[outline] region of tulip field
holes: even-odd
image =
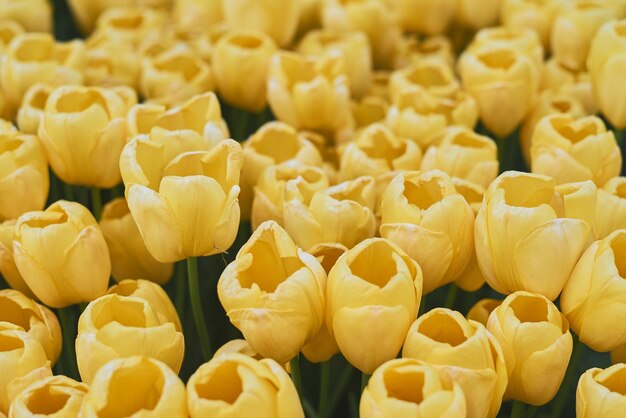
[[[626,418],[626,0],[617,0],[0,0],[0,418]]]

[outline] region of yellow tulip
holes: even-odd
[[[30,298],[35,298],[35,296],[22,277],[15,264],[13,253],[13,239],[16,220],[9,220],[0,223],[0,273],[10,287],[21,292]]]
[[[608,130],[600,118],[593,116],[588,116],[576,119],[570,115],[564,114],[556,114],[547,116],[540,120],[535,129],[531,141],[531,172],[552,176],[558,184],[588,180],[592,180],[600,187],[621,172],[622,162],[621,152],[612,131]]]
[[[90,36],[88,41],[104,37],[113,43],[119,44],[122,43],[132,47],[136,47],[145,39],[158,34],[162,33],[167,22],[167,17],[164,11],[148,7],[115,7],[105,10],[99,17],[97,23],[95,32]]]
[[[501,304],[493,310],[488,320],[487,329],[499,343],[503,352],[509,378],[505,397],[533,405],[543,405],[550,401],[557,393],[565,375],[572,352],[573,344],[568,322],[554,304],[541,295],[520,291],[507,296]]]
[[[392,103],[397,104],[403,101],[403,96],[422,95],[431,95],[446,98],[453,98],[460,91],[460,86],[449,64],[438,58],[425,58],[392,73],[389,85]]]
[[[362,394],[360,402],[360,418],[372,418],[413,417],[418,418],[433,417],[463,418],[467,416],[467,408],[464,394],[458,383],[439,372],[433,367],[418,360],[407,358],[390,360],[381,366],[374,372]]]
[[[373,60],[375,68],[392,68],[395,57],[401,38],[401,32],[396,17],[386,1],[382,0],[322,0],[321,14],[322,26],[327,29],[339,32],[350,32],[359,31],[364,33],[368,38],[372,51]]]
[[[215,358],[222,355],[230,354],[234,353],[241,354],[260,360],[263,358],[253,349],[250,345],[245,339],[236,339],[228,342],[223,345],[218,349],[216,351],[213,357]]]
[[[284,205],[294,199],[308,205],[315,193],[328,188],[329,182],[328,177],[324,171],[317,167],[304,165],[297,161],[292,160],[276,165],[270,166],[263,172],[254,189],[254,198],[252,206],[251,219],[252,230],[255,230],[263,221],[274,220],[279,224],[285,226],[284,219]]]
[[[21,329],[39,341],[43,348],[49,361],[53,364],[57,361],[61,352],[62,341],[61,330],[58,320],[52,311],[36,302],[17,290],[9,289],[0,290],[0,323],[4,323],[1,327],[6,326],[12,328]]]
[[[111,188],[120,182],[121,178],[117,162],[127,138],[125,116],[128,109],[122,97],[114,91],[94,87],[64,86],[56,89],[48,97],[39,130],[39,136],[49,158],[51,167],[59,178],[66,183],[102,188]]]
[[[576,394],[576,418],[598,418],[619,417],[623,412],[626,407],[626,364],[619,363],[605,369],[593,368],[586,371],[579,379]]]
[[[585,251],[572,272],[560,298],[560,304],[563,312],[570,322],[572,330],[579,336],[579,340],[594,350],[604,352],[610,351],[626,343],[626,328],[620,318],[626,310],[626,250],[626,230],[621,229],[612,233],[605,238],[594,243]],[[608,328],[612,332],[605,332]]]
[[[300,0],[233,0],[231,1],[222,1],[222,4],[225,21],[235,29],[250,29],[266,33],[273,38],[279,47],[284,47],[289,45],[295,34],[297,27],[300,11]]]
[[[319,330],[322,325],[324,308],[324,292],[326,275],[316,258],[298,248],[285,231],[275,221],[268,221],[261,224],[238,253],[234,261],[227,266],[218,281],[218,296],[230,320],[243,334],[254,350],[264,357],[272,358],[282,364],[288,362],[299,353],[302,348]]]
[[[26,91],[22,100],[21,105],[17,113],[17,124],[21,132],[36,135],[38,132],[41,121],[44,114],[45,106],[47,99],[54,89],[52,86],[44,84],[35,84]]]
[[[274,114],[278,120],[288,123],[298,129],[322,130],[335,131],[348,122],[350,107],[350,96],[348,80],[344,70],[343,59],[339,56],[312,58],[289,52],[279,52],[271,59],[268,78],[268,101]]]
[[[293,199],[285,201],[283,208],[284,224],[285,229],[297,245],[307,250],[318,244],[329,242],[338,243],[350,248],[362,241],[375,235],[376,231],[376,222],[374,213],[376,198],[374,177],[364,176],[331,187],[325,190],[316,192],[308,201]]]
[[[353,98],[361,98],[368,92],[372,76],[372,63],[371,50],[368,39],[364,33],[358,31],[352,32],[337,32],[330,30],[315,30],[307,33],[298,46],[298,51],[303,54],[315,57],[325,57],[340,56],[342,59],[344,68],[347,76],[351,94]]]
[[[626,229],[626,177],[615,177],[607,182],[603,188],[598,190],[598,197],[595,215],[595,236],[599,239],[603,239],[611,233],[619,229]]]
[[[45,83],[57,86],[67,84],[81,84],[84,78],[82,73],[85,61],[85,48],[82,42],[77,40],[66,43],[56,43],[52,35],[45,33],[24,33],[14,37],[6,50],[0,70],[0,81],[10,107],[18,108],[24,94],[35,83]]]
[[[456,59],[454,51],[450,39],[445,36],[430,36],[421,40],[413,36],[405,36],[401,40],[399,45],[397,54],[394,61],[394,69],[401,69],[413,63],[426,59],[437,59],[442,61],[452,67]]]
[[[456,21],[471,29],[479,29],[496,26],[499,21],[501,4],[502,4],[503,0],[457,0],[456,5]]]
[[[626,91],[618,81],[626,66],[626,19],[608,23],[599,29],[591,44],[587,64],[593,88],[594,97],[600,109],[612,124],[619,129],[626,129]]]
[[[11,401],[31,384],[52,375],[50,364],[44,349],[38,339],[23,330],[0,322],[0,412],[8,413]]]
[[[159,284],[164,284],[168,282],[173,274],[174,268],[173,263],[160,263],[150,255],[142,237],[124,198],[117,198],[105,205],[99,225],[108,247],[111,258],[111,274],[117,282],[127,279],[146,279]]]
[[[500,305],[502,301],[488,298],[477,301],[469,311],[467,315],[467,319],[478,322],[486,327],[490,314]]]
[[[407,31],[416,32],[427,35],[434,35],[444,33],[452,22],[455,16],[456,0],[395,0],[395,4],[402,28]]]
[[[385,99],[375,96],[369,95],[364,97],[359,101],[353,101],[351,106],[352,118],[354,123],[355,135],[358,135],[361,130],[376,122],[384,122],[390,104]]]
[[[473,235],[474,215],[470,206],[457,191],[449,176],[438,169],[425,172],[411,171],[398,174],[390,183],[383,196],[380,209],[381,219],[380,231],[382,236],[395,243],[420,265],[424,276],[424,294],[430,293],[437,288],[456,280],[466,267],[473,253]]]
[[[498,413],[507,384],[507,372],[502,351],[498,342],[480,323],[467,320],[458,312],[442,308],[436,308],[420,316],[411,326],[406,336],[402,356],[421,360],[442,374],[458,383],[464,393],[467,406],[467,418],[494,418]]]
[[[222,0],[174,0],[173,11],[173,18],[177,28],[181,30],[197,32],[204,31],[209,26],[220,22],[224,19],[223,12]]]
[[[621,19],[626,17],[626,4],[620,0],[599,0],[601,4],[605,7],[609,8],[613,12],[615,19]]]
[[[573,118],[577,119],[586,115],[585,109],[579,99],[570,93],[551,90],[546,90],[541,92],[535,105],[528,115],[521,128],[519,137],[521,149],[525,160],[528,166],[530,166],[530,156],[531,140],[536,127],[540,120],[546,116],[561,113],[571,114]]]
[[[525,0],[503,0],[501,7],[501,12],[500,17],[504,26],[515,28],[529,28],[535,31],[538,35],[544,47],[547,48],[550,46],[550,38],[553,22],[565,4],[565,0],[547,0],[543,1]]]
[[[79,28],[84,34],[90,34],[96,25],[96,22],[101,23],[99,17],[103,14],[106,16],[108,9],[114,9],[112,13],[119,12],[120,9],[128,9],[132,8],[141,10],[150,9],[164,9],[170,5],[171,0],[68,0],[68,5]],[[131,20],[126,24],[131,25],[138,23]]]
[[[14,219],[29,211],[40,210],[44,208],[48,195],[50,185],[46,155],[37,137],[16,132],[5,131],[0,133],[0,193],[3,197],[0,201],[0,220]]]
[[[157,314],[163,317],[163,322],[170,322],[174,324],[177,331],[182,331],[182,326],[178,314],[172,302],[167,294],[161,286],[151,281],[141,279],[133,280],[124,280],[113,286],[107,292],[107,294],[115,294],[123,296],[140,298],[146,300],[151,307],[157,312]]]
[[[528,55],[512,47],[506,47],[495,42],[466,52],[460,62],[460,73],[465,90],[476,100],[482,122],[489,131],[502,138],[508,136],[525,117],[535,101],[538,82],[536,67]]]
[[[236,353],[229,353],[214,357],[211,361],[200,366],[187,382],[187,402],[191,418],[235,418],[252,416],[262,418],[305,418],[298,394],[288,374],[278,363],[270,359],[257,360],[245,355]]]
[[[59,308],[82,302],[88,302],[102,295],[106,292],[111,269],[109,254],[104,238],[92,214],[83,206],[75,202],[57,201],[44,211],[27,213],[19,217],[15,225],[13,247],[15,263],[23,279],[36,296],[48,306]],[[85,280],[85,271],[89,271],[89,280]]]
[[[410,325],[417,315],[422,293],[422,273],[420,267],[398,247],[390,241],[380,238],[370,238],[360,243],[340,257],[329,273],[326,294],[327,303],[326,322],[342,353],[349,362],[365,374],[370,374],[383,363],[397,356]]]
[[[476,218],[475,229],[476,252],[480,268],[488,284],[497,291],[506,295],[520,289],[541,294],[552,300],[556,299],[569,277],[578,259],[588,244],[590,225],[584,218],[593,216],[592,210],[597,194],[595,186],[590,182],[556,187],[554,179],[541,175],[510,171],[502,174],[487,189],[482,206]]]
[[[2,20],[0,23],[0,53],[4,53],[6,49],[9,45],[12,39],[19,34],[24,33],[25,31],[22,25],[17,22],[13,20]]]
[[[18,23],[29,32],[51,32],[53,23],[52,8],[49,0],[22,0],[18,1],[10,1],[4,2],[0,7],[0,20],[12,20]]]
[[[389,102],[390,101],[389,90],[389,83],[391,72],[383,70],[379,70],[373,72],[370,88],[368,94],[372,96],[379,97]]]
[[[62,375],[47,377],[30,385],[14,399],[11,405],[8,417],[13,418],[25,418],[50,416],[56,418],[73,418],[79,416],[80,410],[85,396],[88,390],[87,385]]]
[[[142,66],[139,84],[141,94],[150,102],[171,106],[177,105],[194,96],[214,89],[214,77],[209,64],[200,59],[191,48],[181,43],[152,57],[146,57],[142,59]]]
[[[114,86],[129,86],[136,90],[139,88],[139,80],[141,68],[141,64],[137,58],[136,49],[124,40],[103,33],[90,37],[86,42],[86,60],[84,72],[85,76],[85,84],[93,86],[111,87]]]
[[[89,304],[80,316],[78,323],[78,334],[76,338],[76,358],[82,381],[91,384],[98,370],[111,360],[139,355],[158,359],[166,364],[178,374],[182,363],[185,346],[183,334],[174,323],[155,309],[147,299],[134,296],[124,296],[114,293],[100,297]]]
[[[120,159],[120,167],[126,188],[126,196],[129,208],[150,254],[161,263],[174,262],[185,258],[216,254],[227,250],[234,241],[239,223],[239,207],[237,199],[239,192],[239,178],[243,157],[240,145],[231,139],[224,140],[209,150],[210,145],[204,137],[190,130],[168,131],[161,129],[153,129],[150,134],[137,136],[125,146]]]
[[[618,347],[611,351],[611,360],[612,364],[622,363],[626,363],[626,344],[625,344]]]
[[[498,171],[497,148],[495,142],[488,137],[477,134],[469,128],[459,127],[448,130],[439,145],[430,147],[425,153],[421,163],[421,169],[425,171],[436,169],[441,170],[452,176],[467,180],[486,188],[497,177]]]
[[[603,5],[601,1],[579,0],[569,3],[559,12],[554,21],[551,34],[551,48],[554,58],[564,66],[573,70],[581,70],[585,69],[588,54],[592,40],[601,26],[614,18],[613,12]]]
[[[185,386],[176,374],[165,364],[155,359],[138,356],[112,360],[103,366],[95,376],[82,405],[80,417],[87,418],[95,418],[108,415],[120,417],[147,418],[184,418],[188,416]]]
[[[543,88],[569,94],[576,97],[582,104],[586,114],[594,114],[598,112],[598,105],[594,97],[590,75],[585,71],[580,71],[572,70],[560,64],[553,57],[544,64]]]

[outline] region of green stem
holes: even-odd
[[[510,418],[521,418],[525,417],[525,404],[520,401],[513,401],[513,405],[511,414]]]
[[[458,287],[454,283],[450,283],[449,287],[444,306],[445,308],[452,309],[456,300],[456,299],[458,292]]]
[[[422,295],[422,297],[419,308],[418,313],[418,317],[422,315],[426,310],[426,295]]]
[[[206,361],[210,360],[213,354],[204,317],[200,294],[198,276],[198,263],[196,257],[189,257],[187,260],[187,270],[189,290],[193,314],[197,332],[199,337],[201,350],[203,359]]]
[[[100,189],[96,188],[97,187],[92,187],[91,189],[90,187],[91,197],[91,201],[92,211],[96,219],[99,220],[101,215],[102,207],[101,196]]]
[[[303,398],[302,387],[301,383],[300,360],[300,354],[298,353],[290,362],[291,374],[292,380],[297,391],[301,398]]]
[[[575,382],[577,375],[577,367],[584,350],[584,345],[576,338],[574,345],[572,356],[562,384],[554,400],[552,412],[550,415],[551,418],[556,418],[561,417],[563,410],[565,407],[569,398],[571,384]]]
[[[350,393],[349,398],[348,396],[349,404],[350,416],[353,418],[358,418],[359,416],[359,405],[356,397],[354,393]]]
[[[75,346],[72,336],[74,335],[74,323],[77,322],[73,306],[69,306],[57,310],[58,315],[62,330],[62,352],[65,359],[65,364],[67,368],[65,372],[68,376],[76,380],[80,379],[76,361]]]
[[[347,364],[341,374],[338,380],[329,402],[328,412],[329,416],[332,416],[334,411],[343,395],[348,384],[349,383],[355,369],[349,364]]]
[[[319,418],[310,402],[306,399],[302,397],[302,404],[306,417],[311,418]]]
[[[242,142],[246,140],[248,136],[248,127],[250,119],[250,114],[246,111],[241,110],[237,110],[233,128],[234,132],[231,132],[231,135],[233,135],[235,140],[239,142]]]
[[[181,322],[184,317],[184,305],[186,293],[185,278],[185,263],[179,261],[175,266],[175,275],[173,279],[176,281],[175,296],[175,307],[181,320]]]
[[[327,418],[328,408],[328,394],[330,385],[330,381],[331,369],[330,360],[321,363],[320,389],[318,415],[319,418]]]
[[[73,186],[69,184],[65,183],[61,183],[63,184],[63,196],[64,200],[71,201],[75,201],[74,192]]]
[[[361,376],[361,394],[367,385],[371,376],[365,373],[362,373]]]

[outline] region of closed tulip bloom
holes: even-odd
[[[419,317],[411,326],[406,336],[402,356],[421,360],[442,374],[458,383],[464,393],[467,406],[467,417],[472,418],[485,417],[494,418],[498,413],[507,384],[507,372],[503,355],[499,343],[480,323],[467,320],[458,312],[442,308],[436,308]]]
[[[471,29],[479,29],[494,26],[499,22],[500,11],[502,0],[489,0],[485,2],[484,0],[457,0],[456,5],[456,20],[463,25]]]
[[[599,1],[583,0],[577,0],[568,4],[556,17],[552,26],[551,41],[551,48],[554,58],[563,65],[571,69],[578,70],[585,69],[590,46],[595,34],[602,25],[614,18],[613,12]]]
[[[457,279],[466,267],[473,253],[473,236],[474,214],[468,203],[457,191],[449,176],[438,170],[424,172],[414,171],[398,174],[390,183],[383,196],[380,209],[381,219],[380,231],[382,236],[394,242],[419,264],[424,274],[424,294],[429,293],[437,288]]]
[[[200,366],[187,382],[187,402],[191,418],[235,418],[247,416],[253,416],[261,418],[304,418],[304,414],[297,391],[286,371],[272,359],[257,360],[246,355],[235,353],[229,353],[214,357],[211,361]]]
[[[39,136],[48,156],[52,169],[63,182],[101,188],[111,188],[120,182],[121,178],[117,162],[127,137],[125,119],[127,108],[123,99],[114,91],[93,87],[63,86],[53,91],[47,100],[39,131]]]
[[[316,30],[308,32],[299,44],[298,51],[303,54],[317,57],[338,55],[342,57],[344,68],[348,77],[348,81],[352,98],[362,98],[368,91],[370,86],[373,66],[369,41],[365,34],[359,31],[351,32],[338,32],[330,30]]]
[[[46,155],[37,137],[16,132],[6,131],[0,133],[0,195],[5,196],[0,201],[0,220],[14,219],[26,212],[43,209],[47,199],[50,185]]]
[[[579,379],[576,394],[576,418],[615,418],[620,417],[626,407],[626,364],[619,363],[605,369],[593,368],[586,371]]]
[[[53,364],[57,361],[61,352],[62,341],[61,330],[58,320],[52,311],[36,302],[19,291],[11,289],[0,290],[0,323],[4,323],[0,327],[5,327],[19,329],[25,331],[32,337],[38,340],[42,346],[49,361]]]
[[[18,23],[29,32],[51,32],[52,28],[52,8],[49,0],[19,0],[4,2],[0,8],[0,20],[12,20]]]
[[[52,375],[50,364],[44,349],[38,339],[23,330],[3,323],[0,327],[0,412],[8,413],[10,404],[14,398],[27,388],[31,384]]]
[[[400,19],[400,23],[404,30],[427,35],[433,35],[445,33],[454,18],[456,6],[456,0],[395,0],[395,5]]]
[[[300,12],[300,1],[296,0],[234,0],[232,1],[222,1],[222,4],[225,21],[235,29],[250,29],[266,33],[275,40],[278,46],[284,47],[290,44],[296,31]]]
[[[297,245],[308,250],[318,244],[329,242],[338,243],[350,248],[362,241],[375,235],[376,231],[376,222],[374,214],[376,198],[374,177],[365,176],[339,184],[315,193],[308,202],[296,199],[287,200],[284,205],[284,227]]]
[[[52,86],[44,84],[36,84],[27,90],[22,100],[22,102],[17,114],[17,124],[21,132],[36,135],[38,132],[42,117],[43,117],[47,99],[54,89]]]
[[[592,244],[582,256],[571,274],[560,299],[562,311],[570,322],[572,330],[579,336],[579,340],[594,350],[604,352],[610,351],[626,343],[626,328],[619,318],[626,309],[626,283],[624,279],[626,275],[626,230],[621,229],[612,233],[607,237]],[[605,332],[608,328],[612,332]]]
[[[86,54],[86,60],[84,72],[86,85],[108,87],[125,85],[131,87],[136,90],[139,88],[139,82],[141,67],[141,63],[137,60],[136,49],[130,44],[121,39],[110,37],[103,33],[90,37],[86,42],[87,49]]]
[[[6,50],[0,72],[0,78],[6,98],[10,106],[17,108],[21,102],[24,93],[33,85],[37,83],[46,83],[56,86],[67,84],[81,84],[83,80],[83,71],[85,60],[85,47],[81,41],[73,41],[66,43],[56,43],[52,35],[45,33],[25,33],[14,37]]]
[[[587,64],[593,88],[594,97],[600,109],[614,127],[621,129],[626,128],[626,91],[620,83],[616,82],[626,67],[626,19],[608,23],[601,27],[592,41],[588,57]]]
[[[497,45],[487,45],[477,50],[467,52],[460,62],[460,72],[465,90],[474,97],[477,103],[481,120],[488,130],[502,138],[508,136],[524,118],[530,109],[536,97],[536,90],[533,86],[538,86],[536,68],[528,56],[515,49],[502,47]]]
[[[106,292],[111,269],[109,254],[104,238],[93,216],[86,207],[74,202],[58,201],[44,211],[27,213],[19,217],[15,226],[13,246],[15,263],[25,282],[37,297],[48,306],[59,308],[93,300]],[[89,280],[85,280],[85,271],[89,271]]]
[[[500,305],[502,301],[494,299],[486,298],[480,300],[474,304],[467,314],[467,319],[478,322],[486,327],[490,314]]]
[[[99,225],[108,247],[111,258],[111,274],[118,282],[125,279],[146,279],[159,284],[166,284],[173,274],[174,268],[173,263],[159,263],[148,251],[136,223],[131,214],[125,198],[117,198],[110,202],[104,207]]]
[[[271,58],[276,50],[276,46],[272,38],[262,32],[241,29],[232,31],[221,37],[213,49],[212,58],[214,75],[219,92],[224,101],[237,107],[253,112],[260,112],[266,107],[266,95],[267,77]]]
[[[573,344],[568,322],[554,304],[541,295],[520,291],[509,295],[489,316],[487,329],[498,341],[503,351],[509,378],[505,397],[533,405],[542,405],[550,401],[558,391],[566,372],[572,351]]]
[[[95,418],[108,415],[120,417],[147,418],[184,418],[188,416],[185,386],[179,378],[167,365],[160,361],[149,357],[134,356],[130,357],[112,360],[100,369],[94,378],[82,405],[80,416],[86,418]]]
[[[317,167],[304,165],[296,161],[288,161],[278,165],[270,166],[264,171],[255,187],[251,216],[252,229],[255,230],[263,221],[272,220],[285,227],[284,218],[284,205],[292,200],[300,201],[303,205],[308,205],[315,193],[329,187],[328,177],[324,171]]]
[[[240,145],[231,139],[224,140],[209,150],[209,141],[192,131],[186,130],[170,132],[160,129],[153,129],[150,135],[140,135],[127,144],[120,159],[120,167],[126,188],[126,196],[129,208],[150,254],[160,263],[171,263],[185,258],[216,254],[227,250],[235,239],[239,222],[239,208],[237,198],[239,191],[239,178],[243,157]]]
[[[545,116],[536,126],[531,142],[531,166],[532,172],[552,176],[558,184],[588,180],[592,180],[600,187],[612,178],[619,175],[622,165],[622,156],[614,135],[612,131],[608,130],[600,118],[593,116],[589,116],[576,119],[570,115],[562,114]]]
[[[156,311],[158,315],[164,317],[163,322],[170,322],[174,324],[177,331],[182,331],[182,326],[177,311],[168,295],[161,286],[151,281],[141,279],[133,280],[124,280],[113,286],[107,291],[107,294],[115,294],[123,296],[140,298],[146,300],[151,307]]]
[[[392,73],[390,80],[390,91],[392,103],[396,104],[401,101],[403,95],[416,95],[425,94],[442,97],[454,97],[460,89],[459,82],[455,77],[451,67],[445,62],[440,59],[432,58],[420,60]]]
[[[181,366],[185,347],[183,334],[175,324],[162,315],[144,298],[132,296],[124,296],[114,293],[101,297],[90,303],[80,316],[78,323],[78,334],[76,338],[76,358],[82,381],[90,384],[98,370],[111,360],[139,355],[155,358],[162,361],[178,374]]]
[[[535,31],[546,49],[550,46],[550,37],[554,20],[562,9],[566,2],[563,0],[546,0],[542,1],[528,0],[503,0],[501,7],[501,12],[500,17],[504,26],[515,28],[529,28]]]
[[[595,215],[595,236],[599,239],[603,239],[611,233],[619,229],[626,229],[626,177],[615,177],[607,182],[603,188],[598,190],[598,197]]]
[[[30,298],[35,298],[35,296],[28,286],[19,272],[15,263],[13,252],[13,239],[16,220],[9,220],[0,223],[0,273],[10,287],[21,292]]]
[[[224,19],[223,12],[222,0],[174,0],[173,11],[173,18],[177,28],[192,31],[202,31],[208,26],[221,22]]]
[[[407,358],[390,360],[378,368],[372,376],[363,392],[360,403],[360,417],[365,418],[390,418],[399,416],[421,418],[430,417],[435,418],[439,417],[460,418],[467,416],[467,408],[464,394],[459,384],[443,375],[434,368],[418,360]]]
[[[424,155],[421,164],[421,169],[426,171],[436,169],[441,170],[454,177],[458,177],[475,183],[485,188],[497,177],[498,172],[497,149],[496,144],[490,138],[477,134],[469,128],[461,127],[457,128],[451,128],[441,141],[439,145],[430,147]]]
[[[594,96],[590,74],[586,71],[573,70],[561,65],[556,59],[552,58],[544,64],[543,81],[542,88],[569,94],[576,97],[582,104],[586,114],[596,114],[599,110],[598,105]]]
[[[167,17],[163,10],[147,7],[139,7],[128,5],[131,7],[119,7],[113,7],[106,10],[100,15],[96,26],[96,30],[87,41],[88,45],[91,40],[103,37],[114,43],[123,43],[136,48],[144,39],[162,32],[167,21]]]
[[[361,242],[341,256],[329,273],[326,294],[327,305],[326,314],[326,322],[342,353],[349,362],[365,374],[370,374],[383,363],[397,356],[410,325],[417,315],[422,293],[422,275],[420,267],[398,247],[389,241],[381,238],[371,238]]]
[[[348,79],[345,73],[342,57],[338,56],[315,58],[305,57],[295,53],[281,52],[274,55],[270,64],[268,80],[268,100],[272,110],[278,119],[291,125],[298,129],[321,130],[335,131],[347,123],[350,109],[349,100],[350,95]]]
[[[62,375],[47,377],[30,385],[12,401],[8,417],[14,418],[49,417],[60,418],[73,418],[79,416],[80,410],[85,396],[88,390],[87,385]]]
[[[319,330],[323,323],[324,294],[326,275],[316,258],[299,249],[284,230],[275,221],[267,221],[260,225],[240,251],[234,261],[228,265],[222,274],[218,283],[218,294],[220,301],[231,321],[243,334],[254,350],[264,357],[272,358],[282,364],[288,362],[299,353],[302,348]]]
[[[582,219],[593,215],[589,210],[596,203],[597,193],[592,182],[584,182],[556,189],[555,180],[547,176],[510,171],[502,174],[487,189],[482,206],[476,218],[475,231],[475,242],[478,261],[487,283],[498,292],[508,294],[520,289],[541,294],[552,300],[556,299],[569,277],[578,259],[586,247],[591,229],[589,223]]]

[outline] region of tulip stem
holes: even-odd
[[[319,418],[326,418],[328,409],[328,395],[330,384],[330,375],[331,373],[330,360],[321,363],[320,389],[318,415]]]
[[[453,309],[456,299],[458,292],[458,287],[454,283],[450,283],[445,302],[444,307],[449,309]]]
[[[343,395],[346,387],[350,381],[354,371],[354,368],[350,364],[346,364],[343,371],[339,378],[336,382],[335,389],[332,394],[329,402],[328,413],[331,417],[334,411]]]
[[[204,361],[208,361],[212,358],[213,354],[205,321],[203,311],[200,295],[198,276],[198,262],[196,257],[189,257],[187,260],[187,271],[189,290],[193,314],[197,332],[199,337],[201,350]]]
[[[521,418],[525,417],[525,404],[520,401],[513,401],[512,411],[511,414],[511,418]]]
[[[367,385],[371,376],[365,373],[362,373],[361,378],[361,394]]]
[[[575,380],[579,374],[576,369],[577,369],[578,363],[584,351],[584,345],[577,339],[575,339],[574,347],[568,368],[560,388],[554,400],[552,412],[550,416],[552,418],[557,418],[561,416],[569,397],[570,393],[570,386],[573,380]]]
[[[74,333],[73,329],[76,320],[73,306],[57,309],[57,311],[62,330],[62,351],[65,361],[65,372],[67,376],[77,380],[79,379],[79,373],[77,367],[74,342],[72,336]]]
[[[290,362],[291,374],[292,380],[297,391],[300,397],[303,398],[302,387],[301,383],[300,360],[300,354],[298,353]]]
[[[91,189],[90,187],[91,197],[91,204],[93,213],[96,219],[97,220],[101,220],[100,219],[102,208],[101,196],[100,189],[96,188],[97,187],[92,187]]]

